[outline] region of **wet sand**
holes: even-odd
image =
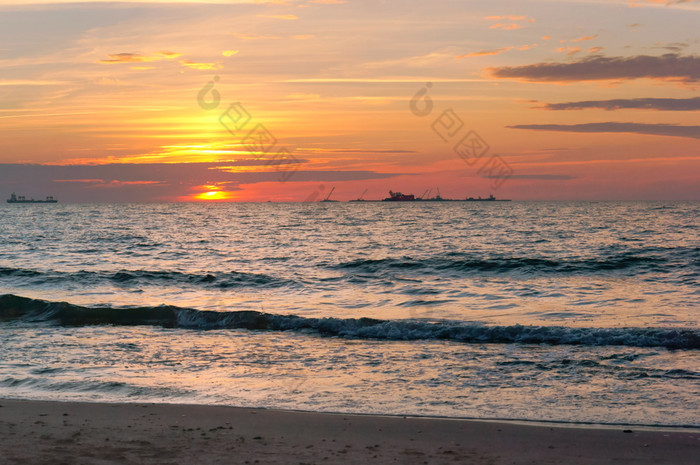
[[[700,452],[700,432],[693,430],[643,430],[632,427],[586,427],[463,420],[324,414],[209,406],[146,404],[111,404],[0,400],[0,464],[223,464],[227,463],[292,464],[382,463],[420,464],[459,463],[482,464],[609,464],[617,463],[695,465]]]

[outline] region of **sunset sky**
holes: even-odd
[[[321,199],[335,186],[333,198],[340,199],[387,197],[389,189],[418,195],[438,187],[443,197],[494,196],[516,199],[700,199],[700,2],[659,0],[419,1],[346,0],[72,2],[0,0],[0,195],[57,196],[62,202],[203,201],[296,201]],[[463,139],[475,151],[464,157],[455,149]],[[250,144],[263,129],[268,143]]]

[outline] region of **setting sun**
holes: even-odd
[[[233,199],[234,197],[233,193],[224,191],[208,191],[194,196],[194,200],[216,201],[220,201],[229,200]]]

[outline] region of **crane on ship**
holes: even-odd
[[[322,202],[338,202],[335,200],[330,200],[330,197],[334,191],[335,187],[335,185],[331,190],[327,196]]]

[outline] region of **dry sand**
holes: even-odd
[[[103,404],[0,400],[0,464],[234,464],[389,463],[412,464],[460,463],[479,464],[698,464],[700,459],[700,432],[687,430],[642,430],[622,427],[606,428],[586,428],[460,420],[323,414],[224,407],[148,404]]]

